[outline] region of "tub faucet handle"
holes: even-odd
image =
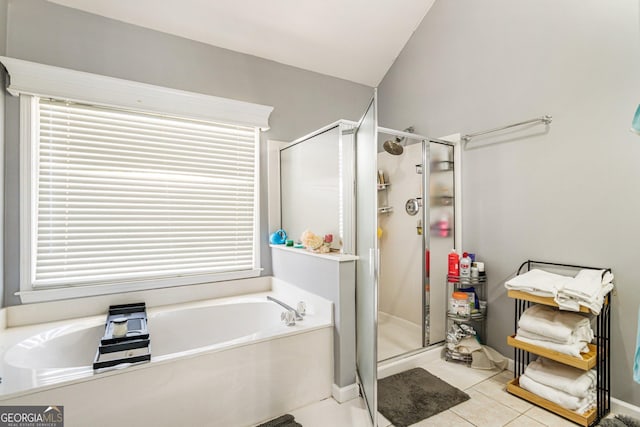
[[[299,301],[297,305],[297,310],[296,310],[300,316],[305,316],[306,314],[306,305],[304,301]]]
[[[295,313],[291,310],[286,310],[288,311],[283,311],[281,314],[281,320],[288,326],[293,326],[295,325],[296,317]]]

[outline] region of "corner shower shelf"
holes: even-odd
[[[445,347],[443,353],[443,355],[446,361],[454,360],[455,361],[465,363],[470,366],[472,362],[472,354],[461,353],[454,350],[451,350]]]
[[[452,161],[445,160],[443,161],[435,161],[431,163],[431,172],[449,172],[454,170],[454,162]]]
[[[536,405],[546,409],[574,422],[586,427],[596,424],[610,412],[610,306],[609,302],[610,294],[606,294],[600,314],[594,317],[596,326],[594,343],[588,344],[589,352],[577,357],[570,356],[518,340],[513,335],[507,337],[507,343],[514,348],[514,379],[507,384],[507,391]],[[596,368],[596,407],[584,414],[579,414],[547,400],[520,387],[519,378],[524,372],[525,368],[529,363],[531,354],[548,358],[569,366],[585,371]],[[515,322],[516,326],[524,310],[534,304],[541,304],[554,307],[559,307],[553,298],[536,296],[526,292],[509,290],[507,295],[515,300]],[[525,266],[529,272],[532,265],[550,268],[585,269],[596,269],[590,267],[534,261],[529,260],[524,262],[518,269],[519,275]],[[584,313],[591,313],[588,309],[581,307],[580,311]]]
[[[464,277],[449,275],[447,277],[447,291],[449,295],[461,288],[474,287],[478,300],[486,301],[485,297],[486,293],[485,287],[487,280],[487,275],[475,277]],[[480,342],[486,342],[486,308],[485,311],[472,312],[469,316],[460,316],[447,312],[447,329],[448,331],[452,323],[471,323]],[[453,361],[462,362],[469,365],[473,362],[471,354],[461,353],[455,350],[450,349],[445,345],[443,356],[446,361]]]
[[[484,312],[476,312],[478,313],[473,313],[469,316],[461,316],[448,313],[447,315],[448,319],[459,322],[470,322],[475,321],[479,322],[487,320],[486,319],[486,313]]]
[[[448,295],[451,295],[453,292],[463,288],[473,287],[477,296],[478,300],[486,300],[485,296],[486,292],[485,287],[487,279],[486,275],[475,277],[464,277],[451,275],[447,275],[447,286]],[[447,312],[447,319],[454,322],[463,323],[475,322],[479,323],[483,323],[480,327],[482,333],[481,338],[486,341],[484,320],[486,320],[486,308],[485,311],[476,311],[467,316],[461,316]]]
[[[483,275],[476,277],[466,277],[451,275],[447,275],[447,279],[449,283],[455,283],[457,284],[470,286],[476,285],[485,284],[487,280],[487,276]]]
[[[444,195],[439,195],[431,197],[431,202],[433,206],[452,206],[454,201],[454,196]]]
[[[384,201],[380,200],[380,193],[378,196],[378,203],[382,203],[384,205],[378,207],[378,214],[388,214],[393,212],[393,207],[388,205],[388,193],[382,193],[385,194]],[[388,189],[391,184],[392,183],[386,182],[382,183],[378,183],[377,188],[378,192]]]

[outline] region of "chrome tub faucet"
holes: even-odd
[[[287,326],[294,326],[296,321],[300,321],[304,319],[303,315],[306,315],[306,304],[302,301],[298,302],[296,310],[287,304],[271,296],[267,296],[268,300],[276,303],[283,307],[287,311],[281,312],[281,320],[283,320]]]

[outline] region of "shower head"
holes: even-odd
[[[390,154],[395,155],[399,155],[403,153],[404,149],[402,143],[407,138],[405,137],[396,136],[395,139],[386,140],[383,144],[383,149]],[[403,130],[403,132],[413,133],[414,131],[413,125]]]
[[[388,140],[383,143],[383,149],[390,154],[395,155],[399,155],[403,153],[403,147],[401,143],[404,138],[402,138],[396,137],[395,140]]]

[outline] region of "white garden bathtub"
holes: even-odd
[[[65,426],[147,426],[179,425],[190,426],[240,426],[254,424],[331,395],[332,374],[332,310],[331,303],[282,283],[278,291],[188,303],[147,309],[152,358],[150,362],[95,374],[91,367],[104,326],[105,315],[95,316],[47,324],[6,329],[0,336],[2,355],[0,394],[0,405],[23,404],[64,405]],[[265,298],[270,294],[293,307],[303,297],[308,306],[306,318],[293,326],[285,326],[280,319],[281,307]]]

